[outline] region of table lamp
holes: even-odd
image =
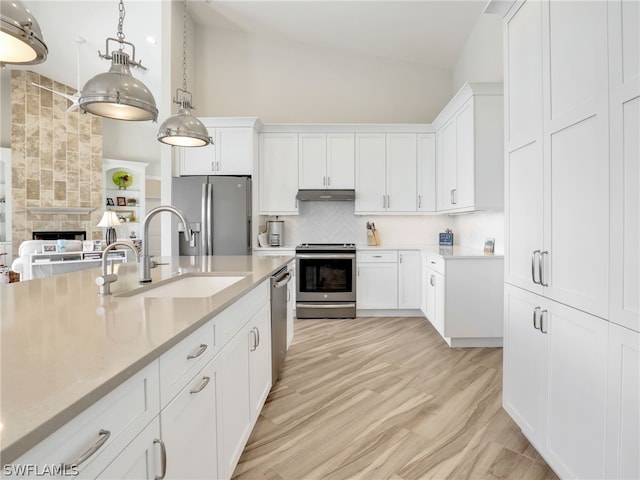
[[[109,245],[115,242],[117,238],[115,227],[121,224],[115,212],[110,210],[105,211],[101,220],[97,225],[99,227],[106,227],[106,245]]]

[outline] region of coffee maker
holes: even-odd
[[[277,220],[266,221],[267,236],[268,235],[267,239],[269,246],[274,247],[279,247],[284,245],[284,220]]]

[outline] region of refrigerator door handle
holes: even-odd
[[[207,237],[207,189],[208,185],[205,183],[202,184],[201,207],[201,225],[204,227],[201,229],[200,240],[200,255],[206,255],[206,246],[208,242]]]
[[[213,224],[214,220],[213,215],[213,184],[207,184],[207,222],[206,226],[207,232],[207,255],[213,255]]]

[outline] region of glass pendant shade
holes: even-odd
[[[158,140],[166,144],[176,146],[196,147],[205,146],[211,143],[211,139],[206,128],[202,122],[191,114],[191,110],[188,104],[183,104],[176,114],[166,119],[160,127],[158,134]]]
[[[104,117],[121,120],[136,121],[157,120],[158,112],[153,95],[143,83],[132,76],[129,67],[129,55],[122,51],[114,51],[112,55],[112,64],[109,71],[95,76],[87,82],[82,90],[78,105],[83,111]]]
[[[0,2],[1,17],[0,26],[0,63],[5,64],[31,65],[45,62],[48,52],[39,25],[29,10],[20,0]]]

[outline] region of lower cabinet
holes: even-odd
[[[209,478],[218,472],[217,457],[218,446],[217,437],[216,398],[220,369],[220,361],[216,358],[209,362],[181,392],[161,411],[162,439],[171,458],[167,463],[166,479],[196,479]]]
[[[398,252],[398,309],[419,309],[421,298],[421,258],[420,251],[416,250],[403,250]]]
[[[425,299],[423,312],[432,325],[440,335],[444,337],[444,276],[434,270],[429,268],[425,268]]]
[[[294,312],[296,304],[296,300],[295,299],[297,282],[295,268],[296,262],[293,261],[288,264],[288,268],[291,276],[291,279],[287,285],[287,349],[291,346],[294,334]]]
[[[267,303],[253,318],[248,327],[249,343],[249,370],[250,392],[250,416],[252,424],[256,421],[258,417],[271,388],[272,382],[271,355],[271,326],[270,309]]]
[[[604,478],[605,426],[605,415],[607,384],[607,348],[608,322],[511,285],[505,285],[504,407],[511,415],[527,437],[558,475],[563,478]]]

